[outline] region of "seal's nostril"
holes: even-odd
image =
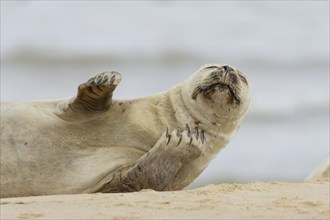
[[[224,66],[223,67],[225,71],[225,72],[229,72],[234,70],[230,67],[231,66],[226,65]]]

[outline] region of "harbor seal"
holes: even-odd
[[[230,140],[236,132],[248,108],[250,98],[248,81],[238,69],[227,65],[205,65],[185,81],[162,93],[148,97],[130,100],[112,100],[113,92],[121,80],[121,74],[114,72],[105,72],[97,75],[79,86],[77,95],[73,98],[66,100],[14,102],[1,102],[1,197],[9,197],[60,194],[69,194],[103,192],[129,192],[150,189],[161,191],[182,189],[193,181],[206,167],[215,156]]]
[[[311,172],[305,180],[306,181],[315,181],[321,179],[330,179],[330,158],[328,157],[327,159],[322,162],[318,167]]]

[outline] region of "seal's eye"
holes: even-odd
[[[209,66],[204,69],[209,69],[220,68],[218,66]]]
[[[247,85],[248,85],[248,83],[245,77],[240,74],[238,74],[238,75],[243,82]]]

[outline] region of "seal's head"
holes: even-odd
[[[238,120],[242,119],[247,110],[250,101],[249,88],[249,84],[245,76],[236,68],[228,65],[217,64],[215,65],[206,65],[202,67],[185,82],[189,84],[189,86],[185,86],[188,99],[186,98],[185,102],[193,109],[204,115],[208,119],[214,121],[223,121],[228,119],[233,120],[238,119]]]

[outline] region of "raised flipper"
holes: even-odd
[[[204,143],[205,141],[204,132],[199,132],[197,127],[193,133],[191,133],[189,128],[187,125],[187,129],[181,133],[175,130],[170,134],[166,132],[163,134],[153,148],[133,164],[120,168],[114,171],[109,180],[100,190],[100,192],[110,193],[113,192],[127,192],[138,191],[142,189],[153,189],[158,191],[167,190],[171,190],[171,183],[182,166],[186,163],[190,162],[198,157],[203,153]]]
[[[95,116],[95,114],[107,111],[111,105],[113,92],[121,80],[121,74],[117,72],[111,71],[113,72],[105,72],[98,74],[79,86],[77,96],[71,99],[66,101],[59,104],[58,107],[60,111],[56,114],[62,118],[71,121],[82,118],[85,119]]]

